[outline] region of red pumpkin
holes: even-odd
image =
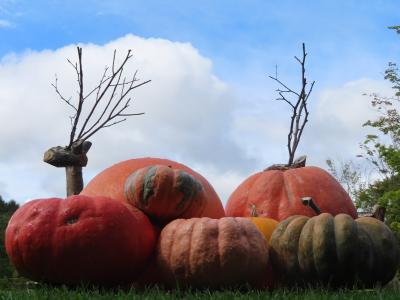
[[[153,165],[158,165],[171,166],[171,168],[184,171],[191,175],[201,183],[204,189],[204,204],[201,208],[194,206],[190,207],[181,218],[200,217],[220,218],[225,216],[224,209],[220,200],[214,189],[206,179],[198,173],[184,165],[170,160],[157,158],[139,158],[124,161],[116,164],[106,169],[93,178],[81,192],[82,195],[97,196],[101,195],[110,197],[121,201],[125,201],[124,190],[124,184],[130,174],[141,168]]]
[[[164,222],[173,220],[183,215],[190,209],[197,211],[201,211],[205,204],[204,190],[201,182],[187,172],[164,165],[153,165],[136,170],[130,175],[125,183],[125,195],[127,202],[140,209],[149,216],[159,221]]]
[[[54,198],[33,200],[20,207],[14,214],[10,220],[6,230],[5,244],[7,253],[12,263],[21,275],[36,281],[41,281],[53,283],[76,284],[82,283],[97,284],[117,284],[128,283],[135,279],[143,270],[155,247],[155,232],[149,220],[141,211],[105,197],[92,197],[77,195],[64,199]]]
[[[226,207],[226,216],[251,216],[251,209],[255,204],[259,216],[272,218],[279,221],[283,220],[290,216],[295,215],[315,216],[316,214],[311,208],[303,205],[299,200],[303,197],[312,197],[322,212],[327,212],[333,215],[341,213],[345,213],[356,219],[357,215],[356,209],[348,194],[338,182],[327,172],[320,168],[311,166],[284,170],[268,170],[254,174],[245,180],[231,195],[228,200]]]

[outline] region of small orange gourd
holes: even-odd
[[[271,218],[263,217],[259,217],[257,211],[256,207],[253,203],[251,206],[251,217],[248,217],[256,226],[258,229],[263,235],[268,243],[270,239],[274,230],[278,226],[279,222]]]

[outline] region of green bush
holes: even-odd
[[[14,268],[9,261],[6,251],[5,246],[5,232],[8,222],[12,215],[19,207],[16,202],[12,200],[7,202],[0,196],[0,226],[1,230],[0,241],[0,278],[6,278],[18,276]]]

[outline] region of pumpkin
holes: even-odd
[[[157,249],[157,261],[165,285],[170,286],[189,286],[197,288],[213,288],[230,287],[247,284],[255,286],[263,284],[268,266],[268,248],[264,238],[253,223],[245,218],[232,218],[226,217],[219,219],[202,218],[182,219],[177,219],[165,226],[161,233]]]
[[[279,222],[271,218],[259,217],[257,211],[256,206],[252,204],[251,209],[251,217],[247,217],[252,223],[256,225],[257,229],[261,232],[265,239],[268,245],[273,232],[279,223]],[[271,264],[269,264],[267,270],[267,274],[264,281],[264,288],[267,289],[272,290],[280,286],[280,281],[274,271]]]
[[[281,221],[292,215],[297,215],[314,216],[317,214],[311,209],[301,204],[297,199],[307,196],[314,198],[321,211],[330,213],[334,215],[341,213],[349,214],[352,218],[357,218],[357,212],[351,199],[347,193],[339,183],[326,171],[318,167],[308,166],[309,167],[291,168],[286,170],[276,169],[269,169],[255,174],[251,176],[238,186],[228,199],[226,207],[226,216],[247,217],[251,215],[251,205],[256,205],[259,216],[271,218]]]
[[[160,165],[152,165],[137,170],[128,177],[125,183],[125,197],[127,202],[140,209],[150,217],[159,221],[164,222],[170,221],[177,218],[190,209],[197,211],[202,211],[205,205],[204,189],[200,181],[185,171],[178,169],[174,169],[170,166]]]
[[[311,285],[320,284],[325,284],[333,286],[352,286],[356,284],[367,287],[371,287],[377,284],[386,284],[394,277],[399,263],[399,250],[395,236],[383,222],[371,217],[365,217],[354,220],[348,214],[340,214],[333,216],[327,212],[314,217],[298,216],[292,216],[280,223],[274,232],[270,241],[270,256],[273,267],[279,274],[283,278],[290,284],[294,283]]]
[[[258,229],[263,235],[266,241],[269,242],[273,232],[279,223],[279,222],[271,218],[259,217],[257,211],[256,206],[252,204],[252,208],[251,217],[248,217],[249,220],[255,224]]]
[[[7,253],[12,263],[21,275],[36,281],[69,284],[73,285],[82,283],[111,285],[129,283],[141,273],[155,248],[155,232],[149,220],[141,211],[105,197],[91,197],[80,195],[75,195],[65,199],[53,198],[32,200],[20,207],[13,215],[8,224],[5,235],[5,244]]]
[[[203,176],[184,165],[170,160],[157,158],[138,158],[124,161],[116,164],[106,169],[93,178],[81,192],[82,195],[95,196],[107,196],[120,201],[125,201],[124,190],[125,181],[126,181],[130,174],[141,168],[153,165],[161,165],[170,166],[174,169],[182,170],[191,175],[201,183],[204,190],[203,194],[205,203],[201,208],[193,206],[186,211],[182,218],[201,217],[220,218],[225,216],[224,208],[218,196],[213,188],[210,184]]]

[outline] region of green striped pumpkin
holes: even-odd
[[[140,209],[153,219],[165,222],[181,217],[192,217],[199,216],[205,206],[204,189],[200,181],[185,171],[168,166],[162,165],[152,165],[137,170],[130,175],[126,180],[124,189],[126,201]]]
[[[333,216],[327,213],[323,213],[311,218],[299,215],[290,217],[280,223],[276,228],[270,240],[270,257],[275,270],[288,284],[301,283],[308,285],[314,285],[327,284],[333,286],[352,286],[356,284],[367,287],[372,287],[378,284],[383,285],[390,281],[395,275],[399,264],[400,253],[396,238],[389,228],[383,222],[371,217],[363,217],[353,220],[351,216],[344,214]]]

